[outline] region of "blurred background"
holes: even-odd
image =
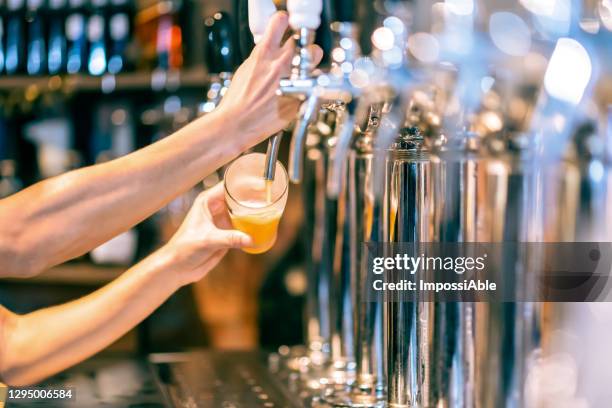
[[[202,348],[274,351],[268,360],[270,371],[307,399],[323,390],[331,401],[368,397],[377,404],[387,386],[386,402],[400,407],[423,398],[422,406],[467,407],[458,396],[486,401],[480,406],[607,407],[610,400],[610,369],[612,328],[610,303],[561,303],[515,302],[497,306],[422,302],[423,315],[408,309],[415,302],[392,304],[363,306],[363,241],[396,242],[611,242],[612,228],[612,2],[608,0],[334,0],[326,0],[316,38],[326,52],[321,71],[308,65],[308,58],[296,55],[293,71],[312,80],[303,97],[311,100],[313,89],[329,92],[308,122],[302,110],[295,127],[303,137],[304,176],[302,184],[292,185],[275,247],[260,257],[233,250],[203,281],[180,290],[143,323],[103,352],[107,354],[165,352]],[[0,0],[0,199],[46,178],[121,156],[167,136],[195,118],[214,110],[231,82],[232,74],[252,49],[247,0],[132,1],[128,0]],[[142,223],[83,256],[31,280],[0,280],[0,303],[16,313],[24,313],[77,298],[109,282],[170,238],[198,193],[223,179],[223,168]],[[513,259],[509,276],[526,279],[515,290],[531,290],[530,264]],[[315,27],[293,27],[302,41],[309,42]],[[229,377],[261,391],[251,380],[223,370]],[[198,359],[194,372],[208,374],[214,371]],[[282,142],[279,159],[286,164],[290,146]],[[189,386],[208,383],[194,374]],[[373,163],[390,165],[391,171],[382,172]],[[295,15],[312,12],[296,6]],[[229,365],[249,360],[241,355]],[[413,349],[422,352],[415,364]],[[226,396],[216,388],[211,394]]]
[[[246,23],[247,1],[229,0],[0,0],[0,199],[42,180],[76,168],[111,160],[167,136],[196,117],[214,110],[231,79],[231,73],[249,53],[253,42]],[[291,185],[289,200],[275,248],[257,257],[233,250],[205,280],[178,292],[148,319],[107,350],[149,353],[209,346],[224,349],[275,349],[280,345],[298,344],[304,340],[304,295],[307,289],[308,224],[311,214],[304,214],[300,185]],[[499,1],[447,1],[452,12],[460,17],[470,16],[476,2],[481,16],[468,22],[480,32],[486,32],[504,57],[495,62],[495,78],[475,73],[478,114],[472,121],[477,132],[494,136],[503,131],[518,132],[529,128],[555,38],[569,34],[572,3],[581,3],[578,26],[599,59],[588,92],[590,100],[579,108],[590,126],[577,134],[575,153],[580,149],[580,135],[590,134],[596,123],[606,125],[612,100],[611,49],[612,5],[608,0],[575,2],[548,0]],[[30,280],[0,280],[0,302],[14,312],[23,313],[76,298],[105,285],[170,238],[198,192],[222,180],[222,168],[189,193],[177,199],[144,222],[88,254]],[[420,2],[407,43],[411,66],[426,66],[443,58],[441,45],[461,48],[463,27],[447,28],[439,43],[429,32],[439,35],[444,27],[444,2]],[[373,1],[354,2],[358,9],[362,52],[367,56],[373,44],[385,52],[385,29],[372,36],[376,20]],[[416,100],[414,113],[435,111],[444,93],[432,94],[426,88]],[[441,125],[438,115],[411,118],[427,137],[438,133]],[[491,65],[485,52],[474,52],[458,59],[462,67]],[[563,89],[573,89],[564,81],[551,81],[545,88],[552,95],[564,95]],[[320,30],[317,41],[330,53],[330,30]],[[525,17],[529,27],[514,15],[494,13],[504,9]],[[288,144],[283,142],[279,159],[286,163]],[[440,71],[431,70],[437,81],[446,74],[442,63]],[[452,103],[444,108],[453,113]]]
[[[200,115],[214,109],[229,81],[229,75],[249,52],[251,46],[247,24],[245,41],[239,39],[238,4],[228,0],[203,1],[63,0],[0,0],[0,198],[6,197],[41,180],[77,168],[111,160],[159,140]],[[255,257],[233,250],[204,281],[180,291],[137,328],[111,347],[109,351],[136,351],[143,352],[177,350],[193,346],[241,349],[297,343],[302,340],[302,306],[306,280],[302,268],[303,248],[299,240],[302,216],[299,186],[293,186],[277,245],[267,254]],[[109,282],[163,243],[173,234],[198,192],[217,183],[223,177],[221,168],[191,192],[177,199],[145,222],[80,258],[55,268],[34,279],[0,281],[0,302],[14,312],[23,313],[78,298]],[[277,313],[282,313],[283,326],[278,326]]]

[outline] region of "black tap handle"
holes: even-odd
[[[248,0],[234,0],[234,7],[236,18],[237,35],[238,39],[237,43],[238,45],[239,62],[242,62],[247,59],[255,46],[253,36],[250,29],[249,24]]]
[[[320,65],[324,67],[328,65],[330,61],[329,57],[333,47],[333,36],[330,25],[332,21],[332,15],[331,5],[328,0],[324,0],[321,15],[321,23],[316,32],[315,43],[320,46],[323,51],[323,57]]]
[[[332,16],[332,21],[337,22],[348,22],[352,23],[357,21],[357,9],[358,3],[354,0],[328,0],[331,2]]]
[[[232,21],[229,15],[224,12],[218,12],[205,20],[207,43],[207,61],[210,74],[218,74],[224,72],[232,72],[235,70],[237,61],[236,50],[234,43],[234,33]]]

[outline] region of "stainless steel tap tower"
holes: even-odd
[[[548,360],[556,355],[549,343],[553,321],[564,320],[568,308],[537,302],[538,277],[532,273],[544,263],[546,254],[525,252],[525,243],[610,239],[611,202],[609,178],[611,152],[609,97],[594,100],[590,92],[596,79],[594,55],[602,52],[594,37],[584,37],[584,26],[568,20],[571,29],[564,37],[542,22],[544,10],[522,1],[523,10],[494,10],[471,1],[449,1],[442,3],[396,1],[374,2],[374,12],[366,21],[346,9],[363,7],[362,2],[336,1],[332,28],[336,34],[331,67],[314,69],[309,51],[323,3],[289,0],[288,8],[298,47],[291,76],[279,83],[279,92],[303,101],[291,135],[290,180],[305,183],[305,205],[309,219],[311,247],[308,320],[310,349],[322,353],[316,369],[306,369],[312,403],[325,406],[368,407],[478,408],[544,406],[555,399],[539,387]],[[412,245],[494,243],[512,248],[493,261],[495,275],[515,302],[490,302],[477,296],[466,301],[444,301],[409,292],[372,300],[367,244],[408,243]],[[370,38],[372,53],[363,57],[356,43],[360,27],[375,25]],[[531,28],[522,16],[526,13],[539,22]],[[275,138],[269,151],[272,159],[281,139]]]

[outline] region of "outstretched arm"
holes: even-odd
[[[253,244],[249,237],[238,231],[230,230],[231,224],[224,202],[222,185],[218,185],[199,196],[180,228],[168,244],[130,269],[110,284],[88,296],[66,304],[45,309],[21,316],[12,313],[0,306],[0,381],[15,386],[31,384],[60,371],[88,357],[109,345],[140,322],[160,305],[179,287],[198,280],[216,265],[230,247],[241,247]]]
[[[281,45],[282,36],[287,27],[287,15],[278,12],[272,19],[263,41],[255,48],[252,54],[238,70],[231,86],[217,110],[193,122],[165,139],[126,156],[110,162],[77,170],[39,183],[0,202],[0,276],[32,276],[60,263],[83,254],[138,223],[190,188],[207,175],[239,154],[285,126],[297,112],[297,102],[279,98],[275,93],[280,78],[288,72],[294,47],[291,41]]]

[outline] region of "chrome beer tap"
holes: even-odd
[[[383,304],[379,301],[373,302],[365,300],[368,292],[367,279],[368,275],[367,254],[363,247],[363,242],[384,242],[382,231],[384,201],[380,178],[381,172],[376,172],[376,152],[381,140],[394,139],[403,118],[402,107],[406,106],[402,87],[398,90],[397,85],[408,83],[402,64],[386,64],[380,52],[374,59],[359,58],[352,64],[353,71],[346,75],[342,86],[337,82],[330,86],[344,89],[350,102],[346,104],[341,123],[337,130],[337,140],[332,173],[328,190],[329,195],[346,195],[345,227],[347,231],[348,244],[346,249],[351,255],[341,258],[348,261],[352,293],[353,323],[355,327],[355,381],[345,390],[334,390],[326,396],[326,401],[335,406],[380,406],[384,404],[385,372],[384,366],[383,319]],[[389,29],[394,37],[391,46],[400,50],[406,35],[396,23],[393,30]],[[389,17],[392,24],[402,20]],[[391,84],[396,78],[398,83]]]
[[[258,45],[269,23],[271,17],[277,10],[275,5],[272,0],[248,0],[248,12],[249,28],[253,36],[254,43]],[[277,158],[284,130],[282,130],[275,135],[269,138],[266,156],[264,175],[264,180],[274,180]]]
[[[417,128],[404,128],[388,150],[385,167],[385,179],[383,231],[384,242],[395,243],[412,243],[429,242],[429,216],[431,199],[429,188],[430,168],[429,153]],[[411,293],[400,293],[395,299],[387,299],[385,303],[387,384],[387,401],[390,407],[427,406],[421,398],[422,388],[427,386],[429,379],[425,376],[432,363],[421,354],[429,352],[429,339],[421,335],[419,321],[430,320],[428,304],[419,299],[418,295]]]
[[[322,0],[309,1],[305,0],[290,0],[286,3],[289,16],[289,24],[295,33],[294,37],[296,41],[296,53],[292,62],[292,69],[290,77],[280,80],[279,91],[281,95],[294,97],[302,102],[296,123],[295,123],[290,146],[289,169],[289,177],[292,182],[296,183],[300,182],[302,177],[303,157],[308,128],[316,117],[320,106],[320,102],[316,90],[316,78],[314,74],[314,62],[310,47],[314,43],[316,30],[321,22],[321,14],[323,5]]]
[[[342,227],[344,243],[340,259],[345,279],[344,283],[349,292],[342,291],[344,305],[353,315],[345,318],[344,324],[351,322],[354,329],[352,342],[354,348],[351,354],[355,361],[354,378],[353,382],[346,382],[343,387],[336,386],[327,388],[324,393],[324,401],[331,406],[350,406],[373,407],[383,405],[383,375],[382,306],[381,302],[370,302],[366,300],[368,274],[367,255],[362,248],[364,242],[376,240],[380,230],[381,212],[379,208],[375,208],[373,168],[375,135],[379,125],[382,112],[382,104],[371,106],[365,120],[357,125],[351,138],[346,161],[345,172],[342,176],[340,194],[343,199],[344,218]]]
[[[331,306],[335,263],[334,258],[342,242],[342,236],[337,232],[338,218],[343,215],[338,206],[338,197],[326,195],[326,187],[331,165],[335,141],[333,135],[341,110],[335,102],[327,97],[319,83],[322,75],[314,70],[310,47],[314,42],[314,33],[320,22],[321,4],[313,8],[311,3],[295,1],[288,3],[290,27],[297,33],[298,45],[290,77],[281,81],[279,93],[303,100],[301,111],[308,114],[299,116],[293,132],[290,157],[290,174],[298,175],[291,180],[303,182],[304,204],[307,215],[308,267],[308,286],[306,312],[307,350],[303,360],[309,363],[301,367],[301,386],[310,391],[321,386],[321,379],[333,376],[332,372],[322,370],[329,362],[333,320]],[[269,164],[275,162],[281,137],[280,132],[269,140],[267,158]],[[267,170],[264,177],[270,180],[275,175]],[[270,15],[275,8],[271,4],[267,7],[271,12],[259,14]],[[267,24],[258,24],[263,29]],[[336,377],[330,381],[341,381]],[[249,5],[254,8],[254,2]]]

